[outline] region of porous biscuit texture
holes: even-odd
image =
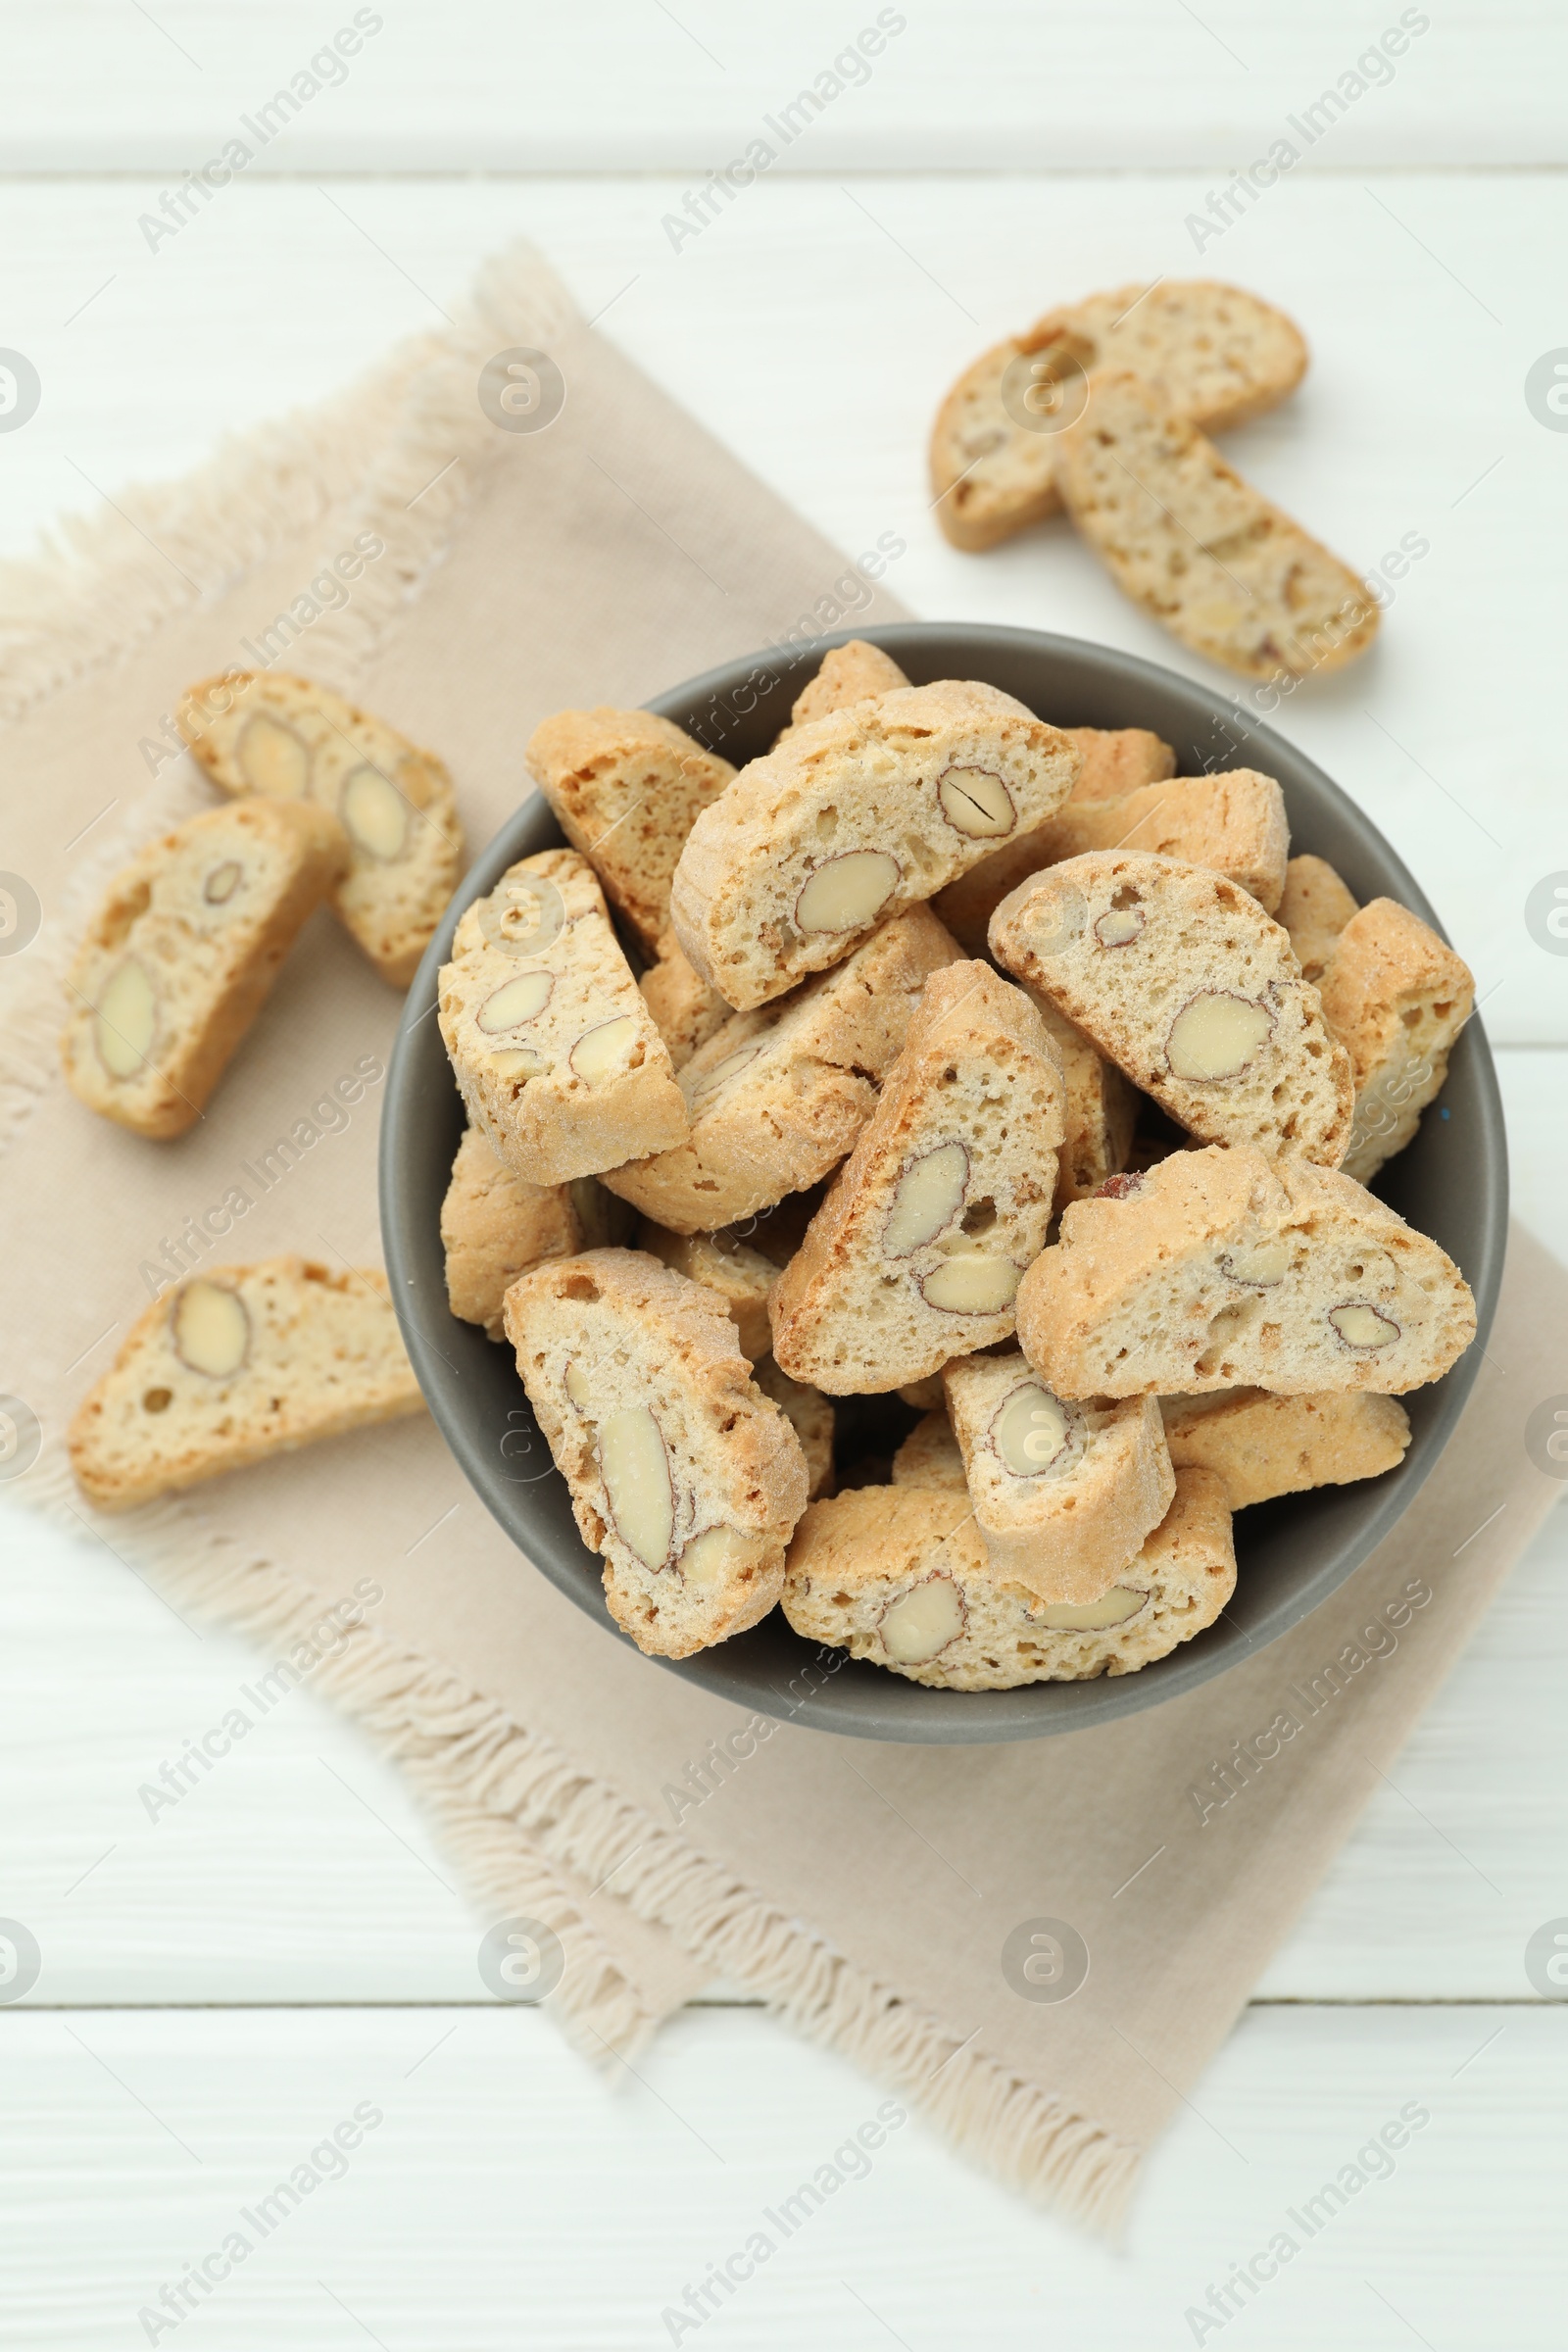
[[[293,1255],[249,1265],[216,1268],[164,1295],[139,1317],[110,1369],[82,1401],[68,1432],[69,1455],[80,1489],[100,1510],[121,1510],[321,1439],[422,1410],[422,1399],[405,1351],[383,1273],[375,1267],[339,1273]]]
[[[1287,935],[1239,885],[1205,867],[1133,851],[1092,853],[1047,868],[1020,885],[996,910],[988,936],[998,962],[1045,991],[1093,1042],[1180,1124],[1203,1141],[1246,1144],[1337,1166],[1348,1140],[1354,1100],[1349,1061],[1326,1025],[1317,990],[1302,980]]]
[[[789,1418],[753,1383],[730,1315],[712,1292],[667,1269],[642,1251],[610,1249],[540,1266],[521,1276],[507,1295],[506,1325],[531,1407],[567,1487],[582,1540],[604,1559],[604,1586],[611,1616],[646,1653],[681,1658],[745,1630],[765,1615],[780,1594],[786,1543],[807,1502],[808,1470]]]
[[[1171,1459],[1176,1468],[1199,1466],[1223,1480],[1232,1512],[1288,1494],[1377,1477],[1399,1464],[1411,1434],[1407,1413],[1396,1397],[1367,1392],[1276,1396],[1257,1389],[1244,1388],[1207,1396],[1161,1398],[1160,1403]]]
[[[1243,675],[1260,679],[1330,672],[1365,653],[1377,631],[1380,611],[1363,580],[1232,469],[1198,427],[1171,409],[1138,376],[1124,372],[1094,377],[1086,413],[1056,443],[1056,479],[1072,522],[1126,594],[1192,650]]]
[[[944,1404],[928,1411],[899,1446],[892,1460],[891,1484],[944,1492],[968,1494],[963,1457]]]
[[[1077,774],[1078,755],[1066,738],[1008,696],[979,682],[948,680],[858,703],[801,728],[784,747],[743,768],[731,787],[696,820],[675,871],[670,909],[679,941],[697,974],[739,1010],[764,1004],[813,973],[840,961],[876,925],[928,899],[1006,839],[1044,821],[1063,802]]]
[[[1059,510],[1053,442],[1082,402],[1085,380],[1097,369],[1131,369],[1155,387],[1175,411],[1209,430],[1221,430],[1265,412],[1294,390],[1307,364],[1306,344],[1286,315],[1244,290],[1212,281],[1170,281],[1123,286],[1049,312],[1023,334],[993,347],[960,375],[940,409],[931,440],[930,476],[939,523],[953,545],[978,552]]]
[[[637,1224],[633,1242],[675,1272],[715,1292],[735,1323],[743,1354],[755,1365],[771,1350],[771,1338],[767,1301],[780,1270],[759,1250],[727,1232],[681,1236],[644,1217]]]
[[[794,1381],[784,1374],[770,1354],[765,1354],[754,1366],[753,1378],[762,1394],[778,1405],[794,1429],[806,1458],[810,1501],[835,1491],[834,1455],[835,1412],[831,1400],[814,1388]]]
[[[843,962],[780,1003],[734,1015],[690,1059],[678,1075],[691,1131],[675,1148],[608,1172],[606,1183],[646,1215],[674,1232],[695,1233],[742,1222],[816,1183],[845,1157],[875,1106],[879,1085],[903,1046],[922,987],[933,970],[957,959],[957,948],[928,908],[917,906],[878,930]],[[767,1255],[775,1246],[761,1227],[751,1239]]]
[[[1199,1468],[1178,1472],[1173,1505],[1110,1592],[1090,1604],[1033,1602],[993,1569],[966,1495],[907,1486],[860,1489],[809,1506],[791,1544],[783,1594],[784,1615],[797,1633],[931,1688],[982,1690],[1136,1672],[1213,1624],[1235,1587],[1236,1567],[1230,1514],[1220,1479]]]
[[[662,1151],[686,1135],[686,1108],[668,1054],[612,932],[592,867],[572,850],[540,853],[512,866],[491,894],[467,907],[457,926],[451,961],[440,969],[438,995],[440,1030],[470,1119],[509,1167],[527,1182],[549,1186],[609,1170],[629,1156]]]
[[[908,686],[911,682],[891,656],[866,640],[853,639],[825,654],[817,672],[798,696],[792,708],[791,721],[775,739],[774,750],[791,737],[796,730],[850,705]]]
[[[196,1121],[267,996],[300,928],[348,868],[349,844],[337,820],[316,805],[248,802],[204,812],[145,847],[112,881],[79,945],[67,982],[71,1013],[60,1043],[64,1071],[73,1090],[91,1109],[156,1140],[178,1136]]]
[[[1140,1177],[1119,1179],[1104,1196],[1072,1205],[1062,1217],[1058,1242],[1036,1260],[1020,1287],[1017,1313],[1020,1347],[1044,1381],[1061,1398],[1193,1395],[1245,1385],[1289,1396],[1366,1391],[1394,1396],[1442,1377],[1475,1338],[1475,1303],[1459,1271],[1439,1247],[1350,1179],[1296,1159],[1271,1162],[1248,1147],[1177,1152]]]
[[[1080,1404],[1055,1397],[1018,1351],[951,1362],[943,1373],[948,1404],[978,1524],[994,1570],[1034,1599],[1081,1603],[1095,1601],[1110,1589],[1167,1512],[1175,1494],[1174,1477],[1157,1401],[1150,1397]]]
[[[215,783],[229,793],[317,802],[338,817],[350,839],[351,860],[333,895],[334,910],[385,981],[407,988],[464,868],[465,849],[451,779],[442,761],[380,719],[314,681],[282,673],[232,671],[191,687],[178,706],[177,721],[193,756]]]
[[[939,895],[934,909],[970,953],[984,953],[990,918],[998,905],[1034,871],[1084,854],[1124,848],[1172,858],[1226,874],[1272,913],[1284,890],[1289,841],[1283,795],[1275,778],[1247,769],[1154,783],[1126,794],[1069,802],[1054,817],[983,862]]]
[[[696,1051],[731,1017],[733,1008],[699,977],[683,953],[672,929],[662,931],[655,948],[657,959],[639,978],[639,987],[677,1072],[684,1067]]]
[[[1354,913],[1340,931],[1319,984],[1325,1021],[1349,1055],[1355,1088],[1354,1119],[1343,1166],[1347,1174],[1368,1184],[1385,1161],[1408,1146],[1418,1128],[1422,1112],[1444,1087],[1451,1048],[1475,1007],[1475,982],[1469,967],[1421,918],[1389,898],[1377,898]]]
[[[1346,925],[1356,912],[1358,904],[1337,872],[1326,860],[1311,855],[1300,855],[1288,859],[1284,891],[1275,914],[1288,933],[1304,977],[1316,984]]]
[[[524,752],[525,764],[560,821],[569,843],[593,865],[610,903],[630,926],[645,954],[652,955],[668,923],[669,890],[676,862],[695,817],[727,787],[736,770],[669,721],[645,710],[599,708],[556,713],[537,727]]]
[[[439,1218],[449,1303],[453,1315],[482,1327],[493,1342],[504,1339],[503,1310],[505,1292],[517,1275],[536,1262],[620,1242],[630,1225],[630,1212],[591,1178],[547,1187],[526,1183],[499,1159],[481,1132],[469,1126],[461,1140]]]
[[[1176,764],[1174,749],[1154,732],[1140,728],[1107,730],[1077,725],[1064,730],[1080,754],[1081,766],[1068,803],[1121,795],[1174,776]]]
[[[1072,1200],[1087,1198],[1129,1164],[1139,1112],[1139,1095],[1118,1067],[1099,1053],[1085,1034],[1056,1007],[1043,990],[1019,982],[1039,1012],[1056,1053],[1063,1079],[1063,1138],[1058,1156],[1054,1205],[1058,1214]]]
[[[883,1392],[930,1375],[949,1359],[1010,1336],[1017,1282],[1044,1243],[1052,1212],[1063,1120],[1062,1077],[1045,1026],[1030,1001],[984,964],[958,961],[932,975],[869,1121],[770,1298],[774,1356],[788,1373],[833,1395]]]

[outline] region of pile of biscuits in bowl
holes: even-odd
[[[1178,778],[1169,747],[1142,729],[1062,728],[972,678],[911,685],[887,652],[856,640],[828,652],[772,747],[737,771],[668,720],[635,710],[565,710],[537,728],[526,759],[570,846],[521,858],[461,914],[437,989],[439,1028],[468,1118],[440,1216],[451,1309],[508,1346],[617,1622],[646,1652],[684,1659],[781,1611],[796,1633],[925,1686],[975,1690],[1134,1672],[1213,1624],[1235,1585],[1232,1514],[1276,1496],[1390,1471],[1409,1442],[1400,1395],[1444,1376],[1475,1337],[1471,1293],[1447,1255],[1365,1189],[1384,1159],[1410,1142],[1474,1002],[1469,971],[1425,922],[1386,897],[1361,907],[1321,858],[1292,856],[1279,784],[1251,768]],[[905,1432],[891,1453],[858,1440],[885,1399]]]

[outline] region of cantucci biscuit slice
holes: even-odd
[[[1355,1088],[1354,1117],[1343,1171],[1368,1184],[1381,1166],[1413,1140],[1423,1111],[1445,1084],[1451,1048],[1474,1008],[1475,983],[1468,966],[1423,920],[1389,898],[1378,898],[1355,912],[1340,932],[1319,983],[1324,1019],[1349,1055]]]
[[[732,1320],[714,1293],[672,1272],[642,1252],[611,1249],[537,1267],[519,1278],[507,1295],[506,1325],[530,1404],[568,1490],[582,1539],[602,1559],[609,1613],[646,1653],[683,1658],[755,1625],[779,1598],[787,1541],[807,1502],[808,1473],[803,1449],[786,1415],[752,1382]]]
[[[928,1411],[901,1445],[893,1457],[891,1484],[967,1494],[967,1481],[962,1454],[945,1406]]]
[[[907,1486],[861,1489],[810,1506],[795,1532],[783,1592],[784,1615],[797,1633],[929,1687],[977,1690],[1136,1672],[1214,1623],[1235,1588],[1236,1568],[1230,1514],[1220,1479],[1199,1468],[1176,1473],[1176,1500],[1115,1586],[1091,1603],[1034,1601],[993,1569],[966,1495]]]
[[[794,1381],[782,1372],[769,1353],[754,1364],[753,1378],[762,1394],[776,1403],[794,1428],[806,1458],[809,1500],[834,1492],[835,1410],[831,1401],[814,1388]]]
[[[533,1263],[621,1242],[631,1222],[628,1210],[590,1177],[549,1187],[526,1183],[501,1161],[479,1130],[468,1127],[462,1138],[439,1218],[449,1302],[455,1317],[483,1327],[490,1340],[503,1340],[503,1298],[512,1281]]]
[[[1019,1352],[951,1362],[944,1373],[948,1403],[978,1525],[997,1577],[1021,1588],[1034,1600],[1091,1603],[1110,1590],[1169,1509],[1176,1488],[1157,1400],[1147,1396],[1113,1403],[1069,1401],[1053,1395]]]
[[[1273,913],[1284,890],[1289,839],[1283,795],[1276,780],[1251,769],[1153,783],[1131,793],[1067,804],[1054,818],[982,863],[938,896],[934,910],[971,953],[984,953],[990,916],[1004,898],[1034,871],[1087,853],[1124,848],[1169,857],[1223,872]]]
[[[156,1140],[178,1136],[195,1122],[259,1009],[303,923],[338,882],[348,863],[348,841],[334,818],[315,806],[249,803],[206,811],[149,845],[114,878],[76,952],[67,986],[72,1012],[60,1044],[65,1074],[74,1094],[96,1111]]]
[[[376,717],[314,681],[273,672],[229,672],[191,688],[179,705],[176,719],[194,758],[215,783],[230,793],[289,801],[312,800],[337,815],[349,837],[352,860],[333,897],[334,911],[388,983],[408,987],[464,868],[464,841],[450,777],[442,761]]]
[[[560,821],[569,843],[594,866],[610,903],[630,926],[645,954],[653,955],[667,924],[670,883],[682,847],[697,814],[724,790],[736,771],[669,721],[645,710],[599,708],[559,712],[537,727],[524,752],[526,765]]]
[[[763,1004],[847,956],[871,928],[933,895],[1007,838],[1041,823],[1064,801],[1078,770],[1078,755],[1066,738],[1008,696],[981,682],[950,681],[899,690],[810,722],[782,748],[743,768],[728,791],[698,817],[676,867],[671,900],[672,924],[699,976],[740,1010]]]
[[[774,1354],[786,1372],[833,1395],[878,1393],[928,1376],[952,1357],[1006,1339],[1013,1329],[1013,1299],[1024,1269],[1043,1247],[1052,1211],[1063,1121],[1061,1073],[1043,1023],[1026,997],[980,963],[957,962],[932,976],[871,1117],[770,1298]]]
[[[695,1052],[730,1018],[733,1008],[704,982],[691,966],[671,929],[664,930],[657,941],[656,960],[641,976],[638,985],[677,1071],[684,1067]]]
[[[1087,1198],[1129,1164],[1139,1112],[1139,1096],[1120,1069],[1097,1051],[1085,1034],[1039,990],[1020,982],[1039,1013],[1054,1048],[1063,1076],[1063,1139],[1058,1158],[1054,1205],[1058,1213],[1072,1200]]]
[[[1476,1337],[1475,1307],[1467,1284],[1443,1250],[1348,1177],[1293,1159],[1272,1163],[1250,1148],[1177,1152],[1140,1177],[1117,1178],[1107,1195],[1072,1205],[1062,1216],[1059,1241],[1037,1259],[1020,1287],[1017,1311],[1019,1345],[1046,1384],[1063,1398],[1189,1395],[1251,1385],[1288,1396],[1361,1390],[1396,1396],[1442,1377]]]
[[[893,658],[868,641],[853,639],[825,654],[818,670],[793,703],[791,723],[781,730],[773,746],[775,750],[803,726],[856,703],[909,685],[910,681]]]
[[[879,1083],[902,1048],[921,989],[931,972],[958,956],[955,944],[929,909],[917,906],[883,927],[840,964],[783,1002],[735,1015],[694,1054],[678,1074],[691,1130],[673,1149],[609,1172],[606,1183],[647,1216],[675,1232],[705,1232],[743,1221],[814,1184],[844,1158],[874,1108]],[[759,1229],[755,1246],[772,1255],[769,1238]]]
[[[489,896],[466,907],[456,929],[452,959],[439,972],[439,1026],[469,1118],[512,1171],[530,1183],[550,1185],[599,1173],[636,1154],[663,1151],[686,1134],[686,1109],[668,1054],[612,932],[599,884],[590,866],[573,851],[543,852],[512,866]]]
[[[1202,433],[1135,374],[1123,372],[1094,378],[1085,415],[1056,440],[1056,479],[1072,522],[1124,593],[1194,651],[1241,674],[1261,679],[1328,672],[1364,654],[1378,630],[1379,609],[1363,580],[1232,469]]]
[[[111,1368],[83,1400],[70,1427],[68,1445],[73,1470],[85,1496],[102,1510],[125,1509],[316,1441],[422,1410],[421,1396],[407,1357],[382,1272],[374,1268],[336,1273],[295,1255],[250,1265],[217,1268],[171,1291],[140,1315]]]
[[[1045,991],[1093,1042],[1181,1125],[1205,1142],[1241,1143],[1336,1166],[1348,1141],[1353,1099],[1349,1061],[1327,1028],[1316,989],[1302,980],[1287,935],[1240,886],[1210,869],[1138,851],[1088,854],[1045,869],[1019,886],[996,910],[988,935],[998,962]]]
[[[1333,867],[1325,859],[1303,854],[1288,860],[1284,892],[1275,912],[1277,921],[1286,929],[1305,978],[1317,984],[1344,927],[1356,912],[1358,903]]]
[[[1175,410],[1208,430],[1221,430],[1266,412],[1295,389],[1307,364],[1306,346],[1286,315],[1241,289],[1210,281],[1166,280],[1121,287],[1049,313],[1024,334],[993,347],[960,375],[939,412],[930,448],[931,482],[939,523],[952,543],[968,551],[981,551],[1060,508],[1052,460],[1056,433],[1081,407],[1086,376],[1097,369],[1132,369],[1157,387]]]
[[[1080,754],[1081,766],[1068,803],[1117,796],[1174,776],[1176,763],[1174,749],[1152,731],[1140,728],[1107,730],[1080,725],[1063,730]]]
[[[743,1353],[754,1366],[772,1349],[767,1301],[780,1270],[760,1251],[726,1232],[681,1236],[645,1217],[637,1222],[634,1243],[672,1270],[714,1291],[735,1322]]]
[[[1170,1458],[1177,1469],[1194,1466],[1209,1470],[1223,1481],[1232,1512],[1285,1494],[1376,1477],[1398,1465],[1410,1441],[1409,1417],[1396,1397],[1365,1392],[1277,1396],[1252,1387],[1206,1396],[1160,1398]]]

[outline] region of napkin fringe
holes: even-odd
[[[405,1650],[364,1621],[329,1630],[341,1646],[320,1648],[323,1607],[290,1572],[268,1559],[237,1559],[228,1542],[191,1523],[190,1506],[172,1498],[116,1520],[115,1551],[135,1553],[164,1596],[236,1629],[279,1656],[307,1645],[309,1686],[355,1720],[410,1777],[478,1908],[490,1917],[539,1919],[561,1937],[567,1965],[548,2005],[574,2045],[600,2067],[612,2068],[644,2048],[659,2025],[557,1872],[613,1891],[633,1912],[667,1929],[689,1955],[747,1989],[793,2027],[897,2089],[965,2154],[1040,2204],[1113,2235],[1123,2217],[1142,2154],[1062,2098],[1018,2078],[871,1978],[721,1867],[445,1669]],[[96,1532],[63,1460],[30,1472],[16,1496],[73,1532]]]

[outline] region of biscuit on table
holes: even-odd
[[[468,1115],[506,1164],[530,1184],[552,1185],[608,1170],[633,1155],[664,1150],[686,1134],[686,1109],[667,1053],[612,929],[599,884],[589,864],[571,850],[552,850],[514,863],[489,895],[465,909],[438,983],[439,1026]]]
[[[697,818],[675,870],[671,901],[673,927],[695,971],[738,1010],[759,1006],[845,957],[874,926],[928,899],[1009,837],[1041,823],[1063,803],[1078,771],[1078,754],[1065,737],[1003,692],[978,682],[949,680],[891,692],[803,725],[783,748],[744,767],[726,792]]]
[[[480,1131],[469,1126],[462,1137],[439,1218],[450,1310],[457,1318],[481,1326],[493,1342],[504,1339],[503,1308],[506,1288],[527,1267],[546,1258],[574,1255],[589,1248],[613,1245],[624,1238],[631,1221],[628,1210],[590,1177],[549,1187],[526,1183],[499,1159]]]
[[[83,1494],[101,1510],[124,1509],[311,1443],[424,1409],[402,1341],[384,1274],[377,1267],[338,1273],[296,1256],[282,1256],[253,1265],[217,1268],[183,1283],[151,1305],[136,1322],[111,1367],[79,1406],[67,1437],[72,1467]]]
[[[856,1490],[809,1506],[791,1544],[783,1593],[784,1614],[795,1632],[928,1687],[979,1690],[1135,1672],[1213,1624],[1235,1588],[1236,1568],[1230,1514],[1220,1479],[1199,1468],[1176,1473],[1175,1501],[1117,1584],[1089,1603],[1033,1601],[999,1577],[989,1561],[967,1495],[906,1485]]]
[[[66,1078],[78,1099],[109,1118],[157,1140],[178,1136],[197,1120],[231,1056],[259,1010],[300,927],[340,880],[349,862],[349,845],[340,824],[323,808],[311,805],[256,802],[210,809],[149,844],[112,881],[77,950],[67,987],[72,1010],[60,1044]]]
[[[1050,1388],[1063,1398],[1191,1395],[1250,1385],[1287,1396],[1365,1390],[1394,1396],[1442,1377],[1476,1337],[1475,1302],[1459,1271],[1439,1247],[1349,1178],[1299,1160],[1269,1161],[1249,1147],[1176,1152],[1142,1176],[1116,1178],[1108,1192],[1065,1210],[1058,1241],[1036,1260],[1019,1289],[1017,1318],[1020,1348]]]
[[[333,896],[334,909],[357,943],[390,985],[408,987],[464,868],[464,845],[450,776],[440,760],[371,714],[316,682],[281,673],[233,671],[196,685],[181,700],[175,717],[192,755],[212,780],[227,792],[288,801],[311,800],[337,815],[350,839],[351,861]]]
[[[1043,1246],[1052,1214],[1063,1119],[1063,1084],[1051,1040],[1032,1003],[986,965],[959,961],[932,975],[869,1120],[769,1299],[774,1355],[786,1372],[833,1395],[886,1392],[934,1373],[950,1358],[1005,1339],[1013,1329],[1013,1298],[1024,1270]]]
[[[730,1018],[733,1008],[702,980],[688,961],[672,929],[666,927],[656,944],[656,959],[641,975],[638,984],[676,1071],[682,1069],[695,1052]]]
[[[1287,861],[1284,893],[1275,911],[1277,921],[1286,929],[1305,979],[1317,983],[1344,927],[1356,912],[1358,904],[1337,872],[1326,860],[1311,855],[1299,855]]]
[[[611,906],[628,923],[645,955],[653,955],[668,923],[670,882],[683,845],[697,814],[723,791],[736,771],[668,720],[644,710],[599,708],[558,712],[537,726],[523,753],[529,772],[549,803],[570,843],[594,866]]]
[[[729,1232],[684,1235],[673,1232],[645,1217],[638,1220],[632,1240],[635,1247],[649,1252],[673,1271],[715,1292],[735,1322],[743,1353],[755,1367],[772,1348],[767,1300],[780,1271],[769,1258]]]
[[[1225,429],[1270,410],[1296,387],[1308,362],[1304,340],[1286,315],[1242,289],[1211,281],[1167,280],[1120,287],[1048,313],[1025,333],[993,347],[963,371],[943,402],[933,429],[929,474],[939,524],[953,545],[978,553],[1060,509],[1053,459],[1055,425],[1070,418],[1082,397],[1085,377],[1097,369],[1131,369],[1154,385],[1176,411],[1210,431]]]
[[[1173,1396],[1159,1399],[1171,1460],[1177,1468],[1198,1465],[1221,1477],[1233,1511],[1289,1494],[1379,1476],[1399,1464],[1410,1440],[1409,1416],[1396,1397],[1368,1392],[1276,1396],[1258,1389],[1245,1388],[1205,1396]]]
[[[744,1221],[816,1183],[845,1157],[875,1106],[879,1084],[903,1046],[922,987],[932,971],[958,958],[956,945],[928,908],[917,905],[871,935],[847,959],[781,1002],[735,1015],[681,1068],[678,1084],[690,1116],[690,1133],[672,1149],[607,1173],[609,1186],[654,1221],[675,1232],[703,1232]],[[760,1233],[740,1236],[771,1255],[772,1244]]]
[[[770,1354],[764,1354],[754,1364],[753,1379],[762,1394],[776,1403],[794,1428],[807,1461],[809,1500],[835,1492],[834,1458],[835,1413],[832,1401],[813,1387],[794,1381],[784,1374]]]
[[[984,953],[990,916],[1004,898],[1033,872],[1083,854],[1123,848],[1173,858],[1224,873],[1273,913],[1284,890],[1289,841],[1283,795],[1275,778],[1244,768],[1202,777],[1175,778],[1120,795],[1069,802],[1055,816],[975,868],[937,896],[935,911],[970,953]]]
[[[968,1493],[963,1457],[945,1405],[926,1411],[920,1421],[900,1446],[892,1459],[891,1483],[895,1486],[906,1486],[951,1493]],[[940,1396],[941,1382],[934,1383]]]
[[[1046,868],[1020,885],[996,910],[988,935],[998,962],[1043,990],[1127,1076],[1194,1135],[1206,1142],[1244,1143],[1336,1166],[1348,1141],[1354,1100],[1349,1060],[1326,1025],[1317,990],[1302,980],[1287,935],[1239,885],[1205,867],[1133,851],[1091,853]]]
[[[980,1533],[997,1578],[1019,1588],[1033,1600],[1091,1602],[1109,1590],[1164,1517],[1175,1494],[1174,1476],[1157,1401],[1151,1397],[1080,1403],[1057,1398],[1017,1351],[949,1363],[944,1374],[949,1409]]]
[[[1125,371],[1094,377],[1085,414],[1054,440],[1056,480],[1071,520],[1122,591],[1192,650],[1243,675],[1260,679],[1326,673],[1364,654],[1377,632],[1380,609],[1361,578],[1232,469],[1195,424],[1178,415],[1140,377]]]
[[[604,1559],[604,1587],[611,1617],[648,1653],[682,1658],[755,1625],[779,1598],[788,1539],[807,1502],[808,1470],[790,1419],[753,1382],[731,1318],[714,1293],[670,1271],[642,1251],[608,1249],[542,1265],[522,1275],[507,1294],[506,1325],[530,1404],[567,1488],[582,1540]]]
[[[910,681],[893,658],[866,640],[853,639],[825,653],[817,672],[798,696],[792,708],[791,722],[781,730],[773,745],[775,750],[800,727],[862,700],[878,697],[895,689],[908,687]]]
[[[1444,1087],[1451,1048],[1474,1009],[1475,984],[1470,968],[1421,918],[1389,898],[1377,898],[1355,912],[1341,930],[1318,982],[1325,1021],[1349,1055],[1355,1088],[1354,1119],[1343,1165],[1346,1173],[1364,1183],[1414,1138],[1422,1112]]]

